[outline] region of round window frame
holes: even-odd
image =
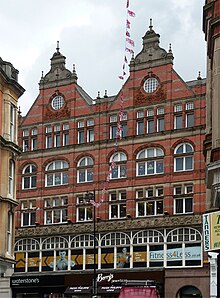
[[[159,85],[159,80],[157,78],[153,77],[149,77],[144,81],[143,86],[143,88],[146,93],[149,94],[153,93],[158,89]],[[151,85],[147,87],[147,86],[150,81],[150,83]],[[156,85],[154,82],[152,85],[152,79],[155,83],[156,81]]]
[[[57,111],[63,108],[64,104],[65,104],[64,97],[60,95],[56,95],[52,100],[51,102],[51,106],[53,110]],[[58,100],[59,97],[59,100],[62,99],[62,105],[58,104],[60,105],[56,105],[59,107],[55,107],[54,104],[55,100]]]

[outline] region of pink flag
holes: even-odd
[[[126,28],[130,29],[130,24],[131,24],[129,20],[127,18],[126,24]]]
[[[126,32],[126,36],[130,37],[130,34],[127,30]]]
[[[130,53],[134,53],[135,52],[131,49],[126,47],[125,50],[126,51]]]
[[[134,46],[134,41],[132,39],[128,38],[126,38],[126,40],[130,45]]]
[[[123,69],[125,69],[125,64],[123,64]]]
[[[127,3],[126,8],[130,7],[129,6],[129,0],[127,0]]]
[[[132,11],[128,10],[128,12],[129,16],[134,17],[135,17],[135,13]]]
[[[119,79],[123,80],[125,78],[123,76],[119,76]]]
[[[128,62],[127,57],[125,55],[124,60],[127,64]]]
[[[126,72],[123,72],[123,75],[126,75]]]

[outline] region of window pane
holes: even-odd
[[[23,215],[23,226],[25,226],[29,225],[29,213],[25,213],[21,214]]]
[[[176,171],[182,171],[183,169],[183,158],[177,158],[175,159],[176,165]]]
[[[146,175],[145,174],[145,163],[139,163],[138,166],[138,176]]]
[[[154,162],[152,161],[148,162],[147,163],[147,174],[154,174]]]
[[[111,218],[117,218],[118,216],[118,205],[111,205]]]
[[[31,179],[31,188],[37,187],[36,186],[36,176],[32,176]]]
[[[118,178],[118,168],[116,165],[115,167],[112,171],[112,178],[115,179],[113,178]]]
[[[68,184],[68,173],[63,173],[63,184]]]
[[[127,167],[125,166],[120,166],[120,177],[123,177],[121,178],[126,177],[127,177]]]
[[[158,132],[164,131],[164,118],[159,118],[158,121]]]
[[[30,188],[30,177],[24,177],[24,186],[25,190],[26,188]]]
[[[175,123],[174,127],[175,129],[179,129],[182,128],[182,115],[177,115],[179,116],[175,116]]]
[[[148,202],[146,205],[147,209],[147,215],[154,215],[154,206],[155,202],[153,200],[152,202]]]
[[[126,137],[127,135],[127,124],[123,124],[122,127],[122,137]]]
[[[194,127],[194,114],[193,113],[191,114],[186,114],[186,127]]]
[[[87,181],[93,181],[93,170],[92,169],[88,169],[87,174]]]
[[[157,201],[156,203],[157,211],[156,209],[157,214],[163,214],[163,201]]]
[[[186,166],[186,170],[190,170],[193,169],[193,164],[192,166],[193,160],[191,156],[190,157],[186,157],[185,160],[186,164],[185,168]]]
[[[176,199],[176,213],[183,213],[183,199]]]
[[[144,216],[145,214],[145,203],[141,202],[142,203],[138,203],[138,216]]]
[[[126,217],[126,205],[120,205],[120,217]]]
[[[84,131],[78,131],[78,143],[80,144],[84,143]]]
[[[156,161],[156,173],[163,173],[164,169],[163,168],[163,161]]]
[[[144,133],[144,122],[137,122],[137,135],[143,135]]]
[[[31,225],[35,225],[36,219],[36,212],[31,212],[33,213],[30,213],[31,218],[30,219],[31,222],[30,223]]]
[[[147,123],[147,132],[149,133],[153,133],[154,131],[154,120],[148,120]]]
[[[185,212],[192,212],[193,211],[192,208],[192,198],[186,198],[185,201]]]
[[[60,185],[61,183],[61,173],[56,173],[55,176],[55,185]]]
[[[79,170],[79,182],[84,182],[85,180],[85,170]]]

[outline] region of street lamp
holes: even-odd
[[[97,298],[97,289],[96,272],[96,209],[95,204],[96,200],[95,195],[95,190],[94,188],[93,193],[87,191],[86,195],[85,195],[86,197],[89,201],[92,200],[94,201],[93,208],[93,236],[94,240],[93,249],[93,255],[94,261],[93,259],[94,264],[93,273],[93,287],[92,298]]]

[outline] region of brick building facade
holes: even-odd
[[[26,116],[20,118],[19,141],[24,150],[19,159],[17,198],[20,202],[16,212],[16,242],[15,247],[16,261],[15,272],[12,282],[13,296],[19,298],[28,293],[29,297],[63,297],[65,290],[72,288],[73,294],[88,298],[91,291],[94,272],[94,225],[95,227],[95,257],[98,295],[105,297],[118,297],[123,280],[154,280],[158,285],[161,297],[180,297],[185,291],[197,297],[209,297],[209,267],[202,246],[202,213],[206,210],[205,165],[203,154],[203,142],[205,138],[206,108],[206,81],[199,76],[195,81],[185,82],[173,68],[173,54],[171,48],[167,51],[159,47],[160,36],[150,26],[143,38],[143,47],[140,53],[130,61],[130,74],[122,89],[117,95],[92,98],[78,85],[75,67],[70,72],[65,66],[65,57],[60,53],[59,44],[51,60],[51,69],[44,77],[43,73],[39,85],[39,94]],[[90,201],[91,198],[101,205],[95,209]],[[123,97],[123,113],[120,112],[122,101]],[[103,197],[103,190],[106,186],[107,190]],[[116,139],[118,131],[121,137]]]

